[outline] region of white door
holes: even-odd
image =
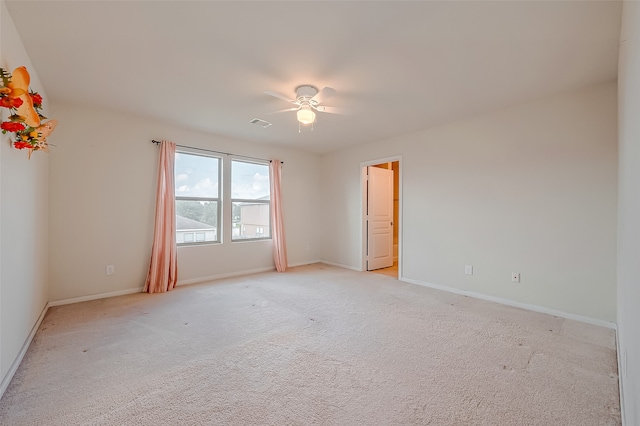
[[[393,170],[389,170],[370,166],[367,170],[368,177],[367,196],[367,271],[393,266]]]

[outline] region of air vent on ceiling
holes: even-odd
[[[250,121],[251,124],[254,124],[264,128],[266,128],[272,125],[272,123],[256,118],[255,118]]]

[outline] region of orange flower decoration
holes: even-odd
[[[0,98],[0,106],[10,109],[20,107],[23,103],[22,99],[18,97],[11,97],[11,95],[8,96]]]
[[[12,143],[16,149],[27,149],[29,159],[32,153],[39,150],[48,152],[47,138],[53,131],[57,124],[57,120],[41,121],[47,119],[41,114],[43,99],[37,92],[29,91],[30,77],[25,67],[19,67],[14,70],[13,76],[0,67],[0,106],[10,109],[10,115],[7,122],[0,122],[0,129],[3,134],[10,132],[15,133],[15,138]]]
[[[17,132],[25,129],[25,125],[19,122],[2,122],[0,126],[1,129],[5,131],[12,132]]]
[[[21,141],[18,141],[14,142],[14,147],[18,149],[30,149],[33,147],[27,142]],[[29,154],[29,158],[31,153],[31,151]]]
[[[47,137],[51,134],[57,125],[58,121],[54,119],[53,119],[41,124],[36,130],[37,131],[39,135],[39,139],[41,142],[45,142]]]
[[[13,73],[10,81],[7,87],[12,91],[12,95],[22,100],[22,104],[17,107],[17,115],[24,117],[24,123],[30,127],[36,127],[40,125],[40,118],[34,107],[32,97],[29,95],[28,90],[30,82],[30,75],[24,66],[15,69]]]

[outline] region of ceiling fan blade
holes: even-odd
[[[292,108],[291,108],[275,111],[267,113],[268,115],[273,114],[285,112],[297,111],[301,107],[294,107]]]
[[[280,94],[276,92],[265,90],[264,93],[271,96],[275,97],[290,103],[296,103],[296,101],[286,97],[285,95]]]
[[[350,115],[351,111],[346,109],[334,107],[326,106],[319,106],[315,108],[317,111],[327,113],[345,115]]]
[[[327,87],[325,87],[317,93],[312,99],[311,97],[311,101],[316,103],[319,104],[328,99],[336,94],[336,92],[333,88]]]

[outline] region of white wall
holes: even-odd
[[[620,354],[622,362],[621,373],[624,414],[627,425],[640,425],[640,334],[637,329],[640,324],[640,282],[638,278],[638,263],[640,259],[640,118],[640,49],[640,3],[632,1],[624,1],[619,69],[619,193],[618,216],[618,331]]]
[[[324,157],[322,162],[325,227],[322,257],[328,261],[356,268],[361,266],[361,210],[360,163],[401,154],[402,196],[401,239],[402,275],[405,279],[445,286],[604,321],[616,321],[616,195],[617,189],[616,84],[609,83],[517,106],[471,119],[432,128],[421,132],[340,151]],[[464,275],[464,264],[474,265],[474,276]],[[511,272],[521,273],[521,284],[511,283]]]
[[[56,131],[56,147],[51,154],[50,189],[51,193],[50,212],[52,226],[50,233],[50,301],[143,288],[148,268],[152,242],[156,179],[159,148],[150,141],[164,139],[180,144],[262,158],[277,158],[285,162],[283,170],[283,189],[285,224],[290,264],[307,263],[318,259],[317,240],[319,233],[318,223],[319,159],[316,155],[290,149],[255,144],[177,127],[171,125],[94,108],[56,103],[53,108],[60,123]],[[271,240],[185,247],[178,248],[178,283],[189,283],[220,276],[274,267]],[[104,271],[107,264],[115,264],[115,274],[107,276]]]
[[[28,161],[27,152],[11,148],[10,134],[0,135],[0,359],[0,377],[4,381],[44,308],[48,299],[48,261],[47,250],[48,228],[48,154],[36,151]],[[0,67],[12,72],[18,66],[26,66],[31,76],[31,87],[43,96],[45,113],[50,112],[46,102],[48,98],[26,52],[4,3],[0,1],[1,34]],[[7,110],[2,108],[3,119],[7,116]],[[55,133],[49,140],[55,142]]]

